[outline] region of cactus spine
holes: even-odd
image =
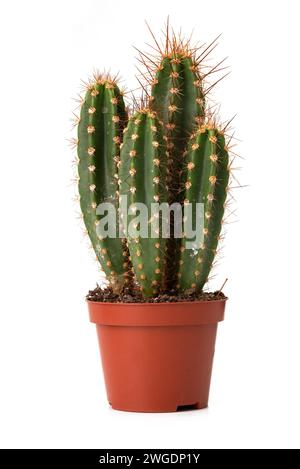
[[[120,146],[122,135],[122,131],[127,122],[127,115],[122,95],[116,83],[108,76],[97,76],[93,82],[89,84],[81,110],[80,119],[78,126],[78,154],[79,162],[78,167],[80,203],[86,228],[97,257],[100,262],[105,273],[111,284],[119,288],[124,284],[127,272],[127,264],[124,268],[126,253],[124,242],[119,238],[103,238],[96,232],[101,218],[96,212],[98,205],[103,202],[110,202],[118,207],[118,182],[116,176],[120,153]]]

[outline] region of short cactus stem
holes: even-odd
[[[223,134],[213,123],[199,127],[193,136],[188,146],[186,160],[187,178],[185,196],[186,203],[192,204],[193,216],[195,216],[196,203],[202,203],[204,208],[203,212],[204,216],[203,233],[201,245],[197,246],[193,249],[185,249],[188,240],[184,238],[180,255],[180,263],[178,283],[180,290],[187,291],[193,290],[198,292],[202,290],[207,280],[215,256],[221,230],[229,176],[228,161],[228,155]]]
[[[121,163],[119,171],[120,183],[120,196],[122,203],[126,196],[127,205],[120,204],[121,210],[128,211],[130,206],[133,210],[129,210],[128,219],[128,230],[127,235],[129,250],[135,277],[145,296],[154,296],[163,288],[165,251],[165,240],[161,234],[161,226],[159,214],[153,216],[153,208],[156,204],[167,201],[167,192],[165,184],[166,162],[166,152],[162,126],[159,122],[155,113],[148,109],[142,109],[133,115],[129,122],[128,127],[124,136],[124,141],[121,152]],[[139,224],[137,217],[137,213],[134,209],[141,202],[147,210],[148,222],[148,230],[143,237],[137,232],[135,237],[129,232],[129,228]]]

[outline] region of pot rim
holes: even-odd
[[[193,326],[209,324],[215,324],[224,319],[225,306],[227,299],[221,299],[219,300],[188,302],[140,303],[114,303],[93,301],[87,300],[90,321],[101,326],[119,326],[123,327],[154,326]]]
[[[223,298],[211,300],[207,300],[185,301],[163,302],[118,302],[98,301],[86,299],[87,304],[88,303],[95,304],[107,305],[122,306],[154,306],[171,305],[178,304],[182,305],[189,304],[204,304],[211,303],[226,302],[228,299],[228,298],[229,297]]]

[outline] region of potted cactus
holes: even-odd
[[[204,293],[203,288],[207,281],[216,252],[221,230],[229,177],[228,150],[223,129],[219,126],[207,105],[202,61],[214,47],[214,43],[199,52],[187,41],[170,34],[167,26],[164,49],[156,40],[158,56],[156,60],[151,54],[150,63],[146,64],[146,54],[140,53],[140,59],[147,67],[145,74],[144,96],[128,110],[116,79],[107,74],[96,74],[88,84],[81,106],[78,128],[77,148],[80,203],[84,222],[94,250],[109,283],[106,288],[98,287],[87,296],[90,320],[96,324],[109,403],[114,409],[145,412],[171,412],[185,407],[202,408],[207,407],[217,325],[223,320],[226,298],[221,292]],[[185,230],[187,206],[192,217],[191,232],[195,235],[192,240]],[[183,227],[181,235],[177,236],[176,230]],[[185,214],[177,221],[180,210]],[[165,223],[167,234],[162,228]]]

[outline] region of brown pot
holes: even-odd
[[[168,303],[105,303],[88,301],[90,320],[96,324],[108,399],[112,407],[118,410],[142,412],[172,412],[186,408],[207,408],[216,334],[218,322],[223,320],[226,299],[208,301]]]

